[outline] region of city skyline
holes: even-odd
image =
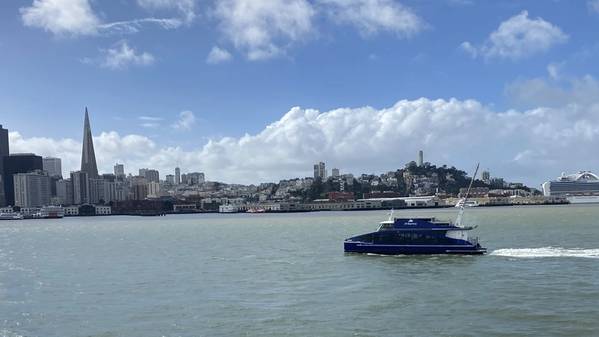
[[[589,155],[599,146],[599,73],[593,62],[599,54],[599,40],[591,33],[599,29],[599,5],[594,1],[544,3],[512,1],[481,3],[470,1],[292,1],[297,5],[286,20],[273,20],[288,4],[279,0],[266,3],[237,0],[199,2],[170,0],[105,3],[76,0],[54,2],[39,0],[0,4],[0,64],[7,65],[5,80],[0,83],[0,123],[10,130],[12,152],[27,152],[62,158],[64,172],[78,170],[81,153],[80,127],[82,107],[89,106],[95,131],[94,142],[99,172],[111,172],[115,162],[123,163],[128,173],[147,166],[169,174],[178,166],[187,171],[203,171],[213,180],[235,183],[255,183],[311,175],[310,165],[321,160],[346,172],[383,172],[401,167],[421,148],[432,163],[468,168],[479,161],[496,175],[535,186],[564,172],[599,171],[599,159]],[[244,21],[239,21],[233,13],[245,3],[251,5]],[[253,29],[263,34],[260,41],[238,33]],[[81,10],[72,22],[65,21],[73,8]]]

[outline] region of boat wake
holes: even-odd
[[[489,255],[519,258],[537,258],[560,257],[568,257],[591,258],[599,259],[599,249],[566,248],[556,247],[542,247],[540,248],[528,248],[506,249],[498,249],[493,251]]]

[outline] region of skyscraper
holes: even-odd
[[[7,129],[3,129],[1,124],[0,126],[0,207],[6,205],[6,200],[4,190],[4,183],[5,177],[4,179],[3,159],[5,156],[9,156],[9,150],[8,131]]]
[[[177,167],[175,169],[175,184],[177,185],[181,184],[181,176],[180,169],[181,168]]]
[[[117,178],[122,177],[126,176],[125,175],[124,169],[124,165],[122,164],[118,164],[117,162],[114,167],[114,173]]]
[[[73,189],[73,203],[78,205],[81,204],[89,203],[90,198],[89,183],[87,172],[79,171],[71,172],[71,181]]]
[[[43,164],[42,157],[31,154],[13,154],[3,158],[4,179],[3,183],[5,198],[5,204],[13,206],[15,201],[14,192],[13,175],[19,173],[26,173],[38,170],[43,170]]]
[[[24,207],[38,207],[50,205],[51,187],[51,178],[44,172],[39,170],[35,172],[13,174],[14,187],[15,203],[14,201],[15,206]]]
[[[319,162],[319,163],[314,165],[314,178],[316,179],[320,178],[322,180],[326,179],[327,176],[326,172],[325,163],[323,162]]]
[[[81,171],[87,173],[88,178],[98,178],[98,172],[95,155],[93,143],[92,135],[88,113],[87,106],[85,109],[85,119],[84,124],[83,143],[82,152],[81,167]]]
[[[147,181],[152,182],[159,182],[160,178],[159,177],[159,171],[153,169],[143,168],[144,169],[139,169],[139,176],[141,176],[145,177]]]
[[[44,158],[43,159],[43,170],[47,172],[50,177],[62,177],[62,171],[61,160],[60,158],[46,157]]]

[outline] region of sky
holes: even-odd
[[[163,177],[179,165],[183,172],[205,172],[208,180],[236,183],[256,183],[312,175],[312,164],[321,161],[346,173],[381,173],[401,168],[423,149],[426,162],[472,170],[478,161],[495,176],[536,186],[565,172],[599,171],[599,0],[478,1],[474,0],[7,0],[0,2],[0,124],[9,129],[11,151],[61,157],[65,174],[79,168],[85,106],[89,109],[99,171],[109,173],[116,162],[124,163],[126,172],[136,173],[139,168],[157,168]]]

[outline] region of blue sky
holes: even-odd
[[[585,169],[599,171],[598,160],[585,155],[583,149],[596,149],[599,141],[597,82],[599,47],[599,1],[337,0],[131,0],[111,1],[89,0],[12,0],[0,2],[0,122],[10,130],[13,149],[63,157],[66,172],[77,167],[84,106],[89,107],[101,168],[108,172],[116,160],[125,162],[128,172],[145,166],[168,170],[177,163],[187,170],[206,171],[209,178],[234,182],[255,182],[310,174],[310,163],[323,160],[348,172],[381,172],[397,168],[413,158],[416,150],[423,147],[430,161],[465,167],[478,161],[498,175],[535,184],[566,171]],[[289,111],[300,106],[300,112]]]

